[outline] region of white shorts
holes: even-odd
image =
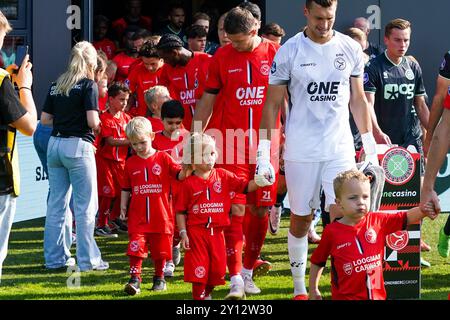
[[[354,157],[346,158],[323,162],[299,162],[285,161],[286,182],[287,186],[291,213],[300,216],[306,216],[311,214],[311,210],[320,208],[320,188],[323,188],[325,195],[325,210],[328,211],[331,204],[335,204],[335,198],[333,184],[334,178],[341,172],[352,169],[356,169],[356,165]]]

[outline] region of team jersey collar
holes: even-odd
[[[310,38],[308,36],[305,29],[305,31],[303,31],[304,39],[314,46],[320,47],[329,45],[329,44],[333,43],[336,37],[336,32],[335,30],[331,30],[333,31],[333,34],[329,41],[326,42],[322,44],[315,42]]]
[[[387,50],[385,50],[384,53],[384,55],[387,61],[391,63],[393,65],[397,67],[401,65],[405,60],[405,56],[404,58],[403,56],[401,62],[397,64],[392,61],[387,54]]]

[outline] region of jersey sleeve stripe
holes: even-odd
[[[269,82],[270,85],[288,85],[289,81],[290,80],[283,80],[275,79],[271,79]]]

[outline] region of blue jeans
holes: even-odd
[[[3,262],[5,259],[7,254],[8,242],[11,229],[16,209],[16,197],[12,195],[0,195],[0,281],[1,283],[2,268]]]
[[[48,178],[47,153],[48,145],[51,134],[53,130],[53,127],[45,126],[39,122],[36,129],[35,133],[33,135],[33,143],[45,173]],[[65,235],[66,239],[64,242],[67,247],[65,251],[69,252],[72,240],[72,217],[66,219],[65,231]],[[70,206],[71,212],[73,212],[73,197],[71,197]],[[49,188],[47,199],[48,200],[50,189]]]
[[[51,137],[49,141],[47,156],[49,175],[50,192],[48,200],[44,237],[44,252],[45,264],[47,268],[58,268],[63,267],[70,256],[69,250],[71,243],[67,243],[69,239],[65,235],[65,226],[70,225],[72,217],[69,207],[70,190],[73,189],[74,210],[76,223],[77,247],[77,262],[81,271],[86,271],[101,263],[101,254],[94,238],[95,219],[98,208],[97,179],[96,166],[93,145],[78,138],[65,138]]]

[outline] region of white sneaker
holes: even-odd
[[[174,275],[175,268],[175,264],[173,262],[169,261],[167,261],[163,270],[164,274],[164,277],[173,277]]]
[[[274,205],[274,206],[271,207],[269,213],[269,230],[272,235],[276,235],[278,232],[280,224],[281,218],[281,213],[282,209],[281,206],[278,207]]]
[[[228,295],[223,299],[225,300],[245,300],[246,298],[244,287],[242,284],[235,283],[230,285],[230,291]]]
[[[76,261],[75,258],[72,257],[68,259],[65,264],[66,267],[74,267],[76,265]]]
[[[105,261],[101,260],[99,264],[94,266],[93,265],[93,270],[96,271],[104,271],[108,269],[109,269],[109,263]]]
[[[212,295],[211,294],[207,296],[203,299],[206,300],[212,300]]]
[[[245,293],[250,294],[257,294],[261,293],[261,291],[256,285],[251,277],[247,275],[243,275]]]

